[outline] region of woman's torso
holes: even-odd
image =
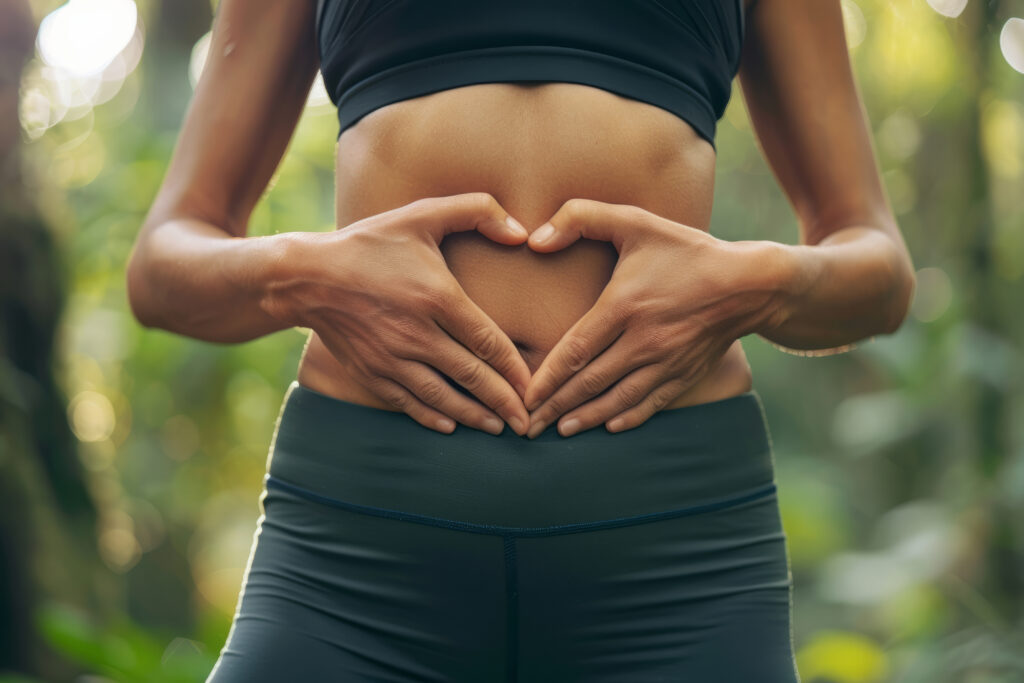
[[[483,191],[491,194],[532,233],[569,198],[580,197],[613,203],[632,204],[691,227],[708,230],[712,206],[715,156],[712,146],[679,117],[656,106],[586,85],[559,82],[538,84],[484,83],[441,91],[379,107],[343,132],[338,142],[336,164],[336,223],[339,228],[420,198]],[[533,373],[564,333],[591,307],[610,278],[618,255],[612,244],[584,239],[555,254],[538,254],[525,245],[516,250],[496,244],[474,231],[449,235],[440,247],[451,271],[471,299],[507,333]],[[298,383],[339,399],[389,410],[397,410],[353,380],[313,331],[299,364]],[[712,370],[662,409],[714,401],[743,393],[752,387],[751,371],[738,339]]]

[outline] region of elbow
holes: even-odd
[[[149,289],[147,279],[146,269],[140,245],[136,244],[128,260],[125,272],[125,280],[126,294],[129,308],[133,316],[140,325],[145,328],[154,328],[159,327],[159,321],[156,315],[156,311],[148,294]]]
[[[908,316],[917,286],[914,268],[907,254],[903,252],[898,260],[899,266],[894,270],[891,302],[891,313],[885,330],[885,334],[893,334],[901,328]]]

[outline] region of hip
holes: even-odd
[[[648,515],[674,515],[774,493],[774,456],[763,404],[755,389],[718,401],[659,411],[637,428],[614,434],[597,427],[563,438],[552,424],[532,440],[522,438],[508,427],[498,436],[460,426],[450,435],[427,429],[403,413],[379,409],[333,398],[293,381],[284,400],[267,462],[268,478],[277,485],[306,490],[312,497],[343,501],[357,509],[400,509],[405,514],[501,529],[547,528]]]
[[[288,390],[272,443],[258,529],[232,630],[209,681],[334,680],[587,682],[698,680],[712,683],[748,680],[795,683],[790,614],[792,583],[775,488],[770,437],[758,394],[754,390],[725,400],[660,412],[633,430],[614,434],[595,428],[564,439],[552,427],[531,441],[507,429],[498,436],[459,427],[451,435],[432,431],[401,414],[337,400],[293,383]]]

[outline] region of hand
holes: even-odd
[[[479,192],[424,199],[355,222],[333,233],[304,233],[299,253],[281,257],[302,264],[302,271],[275,298],[271,308],[291,324],[314,329],[327,347],[361,385],[427,427],[448,434],[456,427],[449,419],[496,434],[504,430],[504,419],[522,436],[530,420],[521,399],[531,375],[528,366],[506,334],[467,295],[449,269],[438,246],[447,234],[475,229],[493,241],[510,246],[524,243],[529,233],[520,225],[506,222],[508,214],[489,193]],[[440,373],[444,372],[488,406],[458,391]]]
[[[554,232],[544,241],[543,226],[531,234],[528,243],[535,251],[547,253],[563,249],[581,237],[613,243],[620,255],[611,278],[592,308],[567,331],[535,371],[523,399],[531,414],[530,439],[563,414],[559,427],[564,437],[606,422],[609,432],[635,428],[705,376],[738,337],[773,326],[781,312],[780,294],[761,275],[766,242],[732,242],[720,240],[703,231],[662,217],[635,206],[571,198],[549,219]]]

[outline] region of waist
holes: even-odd
[[[493,526],[499,530],[590,524],[647,515],[654,519],[672,515],[693,514],[738,504],[774,493],[774,459],[762,402],[755,389],[726,399],[660,411],[636,429],[611,434],[601,426],[564,439],[552,425],[532,441],[518,436],[508,427],[497,436],[460,426],[450,435],[424,428],[406,414],[338,400],[292,382],[284,399],[268,458],[268,485],[300,490],[329,504],[340,504],[367,510],[400,511],[402,515],[424,516],[460,524]]]

